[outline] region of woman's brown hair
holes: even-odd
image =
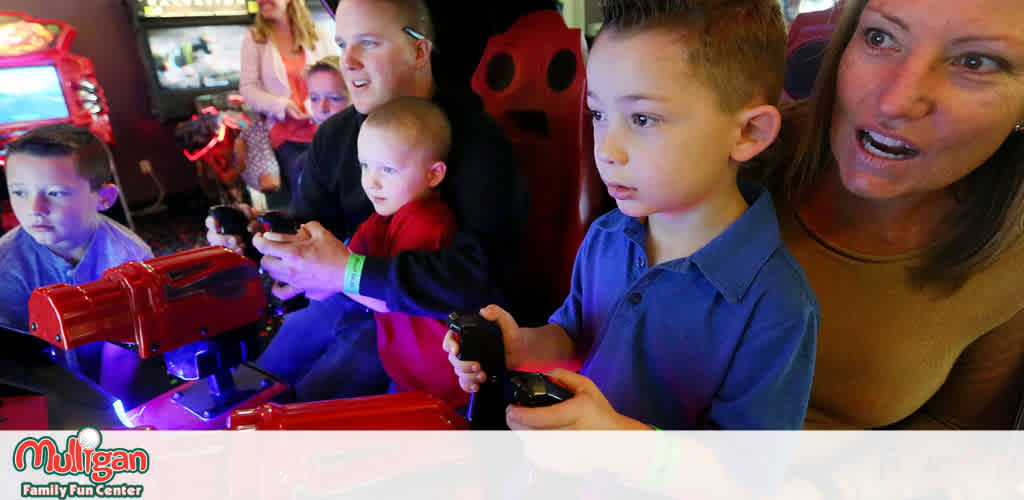
[[[289,0],[286,9],[286,15],[290,25],[294,43],[292,50],[297,52],[304,47],[308,50],[313,50],[319,38],[310,12],[306,6],[304,0]],[[272,23],[265,18],[258,11],[251,30],[254,41],[261,44],[266,43],[269,39],[273,27]]]
[[[920,264],[908,270],[910,282],[918,286],[931,288],[941,293],[950,293],[956,290],[974,273],[990,264],[1020,236],[1024,220],[1024,132],[1012,132],[995,153],[982,164],[951,187],[959,202],[956,210],[948,216],[945,226],[949,229],[927,249]],[[773,150],[753,166],[760,171],[759,176],[783,204],[795,207],[807,196],[812,188],[835,164],[830,144],[830,129],[835,105],[839,63],[844,50],[856,32],[860,16],[869,0],[848,0],[841,3],[843,11],[821,65],[812,94],[807,101],[785,108],[783,132]]]

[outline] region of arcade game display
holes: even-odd
[[[226,0],[215,2],[167,2],[163,0],[125,0],[138,36],[138,43],[147,72],[153,115],[162,121],[184,120],[197,111],[194,102],[198,96],[237,90],[240,76],[241,46],[243,38],[259,8],[256,0]],[[333,19],[318,2],[309,1],[309,6],[315,22],[333,34]]]
[[[124,0],[137,33],[139,46],[147,74],[153,115],[162,121],[184,120],[195,112],[193,101],[199,95],[237,89],[240,72],[241,42],[258,9],[256,0],[228,0],[217,2],[167,2],[159,0]]]
[[[87,58],[70,52],[70,46],[77,32],[73,27],[59,21],[34,19],[20,13],[0,11],[0,168],[5,162],[5,145],[30,129],[43,125],[62,122],[88,128],[107,144],[114,145],[114,140],[104,91],[98,82],[91,61]],[[13,228],[18,223],[10,210],[8,195],[5,188],[0,191],[0,207],[3,213],[3,231]],[[120,201],[106,214],[128,226],[133,227],[130,216],[125,209],[126,205],[122,188]],[[115,182],[120,186],[116,169],[114,169]]]

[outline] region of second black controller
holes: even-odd
[[[473,429],[507,429],[505,418],[506,399],[505,394],[505,357],[502,333],[497,324],[493,323],[474,313],[460,313],[454,312],[449,315],[448,322],[449,329],[458,334],[460,347],[458,356],[461,361],[477,361],[488,378],[479,384],[479,390],[471,394],[467,415],[467,419]]]
[[[472,429],[507,429],[505,418],[505,409],[508,404],[516,404],[529,407],[547,406],[567,400],[573,396],[569,390],[555,383],[541,373],[506,370],[504,347],[502,333],[498,325],[472,313],[450,313],[448,328],[459,335],[459,359],[465,361],[477,361],[487,376],[486,380],[479,384],[479,390],[471,395],[467,416]]]
[[[237,208],[225,205],[218,205],[210,208],[209,215],[215,219],[220,226],[220,234],[229,234],[238,237],[244,248],[244,255],[259,265],[263,255],[252,245],[252,234],[248,229],[249,220],[243,212]],[[296,234],[299,227],[295,220],[283,212],[274,210],[261,213],[257,219],[263,232],[272,232],[286,234]],[[271,291],[275,281],[260,268],[259,273],[263,280],[264,285],[271,308],[278,314],[282,314],[304,308],[308,305],[308,300],[303,293],[283,301],[274,296]]]
[[[572,397],[573,393],[566,388],[556,383],[542,373],[532,372],[509,371],[507,375],[508,383],[511,387],[511,403],[527,407],[539,407],[548,406],[562,402]]]

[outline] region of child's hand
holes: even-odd
[[[524,356],[524,349],[522,345],[522,336],[518,325],[509,313],[498,306],[492,304],[480,310],[479,313],[484,319],[497,323],[502,332],[505,354],[506,366],[511,369],[519,365]],[[448,358],[459,380],[460,385],[464,391],[472,393],[479,390],[479,383],[486,379],[486,374],[482,371],[478,362],[472,361],[462,361],[457,356],[461,349],[455,333],[449,330],[443,341],[443,349],[450,354]]]
[[[244,251],[244,246],[240,241],[238,237],[230,234],[220,234],[221,227],[217,220],[209,216],[204,220],[207,231],[206,235],[208,243],[212,246],[223,246],[236,252],[240,253]],[[260,229],[258,221],[256,219],[260,212],[245,204],[234,204],[233,207],[242,211],[247,217],[249,221],[249,231],[254,232]]]
[[[563,402],[551,406],[532,408],[516,406],[509,406],[506,415],[507,425],[513,430],[549,429],[556,430],[588,429],[593,430],[651,430],[646,424],[617,413],[593,382],[589,378],[564,369],[556,369],[546,373],[553,381],[567,388],[574,393],[573,397]]]

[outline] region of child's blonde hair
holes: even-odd
[[[413,97],[399,97],[377,108],[368,115],[363,126],[391,131],[399,135],[404,143],[430,149],[436,159],[445,160],[451,147],[451,126],[444,112],[434,103],[425,99]]]

